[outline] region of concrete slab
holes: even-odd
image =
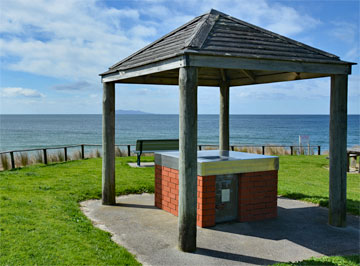
[[[154,162],[141,162],[140,166],[137,165],[137,163],[128,163],[129,166],[135,168],[141,168],[150,167],[154,167],[155,163],[154,165]]]
[[[359,217],[349,215],[347,228],[335,228],[327,224],[328,214],[327,209],[303,202],[282,198],[278,198],[278,218],[266,221],[239,223],[238,222],[219,224],[211,228],[197,228],[197,253],[183,253],[177,249],[177,217],[154,207],[154,194],[144,194],[118,197],[116,206],[102,206],[100,200],[92,200],[81,203],[81,209],[93,222],[98,227],[113,234],[113,240],[127,249],[136,256],[137,260],[145,265],[267,265],[279,262],[295,261],[307,259],[314,256],[356,254],[360,252],[359,243],[360,231],[359,227],[360,223]]]

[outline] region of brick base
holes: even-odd
[[[277,216],[277,171],[268,171],[264,172],[260,172],[239,174],[239,187],[238,220],[243,222],[247,221],[264,220],[262,219],[272,218]],[[178,191],[179,187],[178,170],[173,169],[158,165],[155,165],[155,206],[172,214],[178,217]],[[216,176],[197,176],[197,225],[201,227],[209,227],[215,225],[215,207],[216,193],[215,195]]]
[[[242,222],[254,221],[267,219],[277,217],[277,190],[278,172],[276,171],[270,171],[247,173],[239,174],[239,178],[238,211],[238,220]]]

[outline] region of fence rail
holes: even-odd
[[[10,154],[11,167],[12,169],[16,168],[15,164],[15,160],[14,153],[18,153],[34,151],[42,151],[43,163],[48,165],[48,155],[47,151],[49,150],[64,149],[64,161],[68,161],[68,148],[73,148],[80,147],[81,152],[81,159],[85,159],[85,147],[102,147],[102,144],[78,144],[76,145],[72,145],[49,147],[35,148],[19,150],[14,150],[4,151],[0,152],[0,155],[6,154]],[[284,145],[249,145],[233,144],[229,146],[233,152],[237,148],[261,148],[261,153],[264,155],[266,152],[266,148],[290,148],[290,155],[295,155],[295,148],[304,149],[308,148],[308,154],[310,154],[310,149],[317,148],[317,154],[320,155],[321,153],[321,146],[319,145],[306,146]],[[127,147],[127,156],[131,156],[131,146],[135,147],[135,144],[116,144],[115,147]],[[202,150],[204,146],[205,147],[219,147],[215,144],[198,144],[198,150]]]

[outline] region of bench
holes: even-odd
[[[350,171],[350,167],[352,167],[356,169],[356,165],[357,157],[360,156],[360,148],[356,147],[358,148],[353,148],[347,149],[347,169],[348,173]],[[359,164],[358,173],[360,173],[360,166]]]
[[[137,155],[137,166],[140,166],[140,158],[142,154],[148,152],[150,153],[162,151],[179,150],[179,140],[177,139],[151,139],[153,140],[147,139],[143,139],[145,140],[137,140],[136,143],[136,150],[134,151]]]

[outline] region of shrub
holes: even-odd
[[[24,167],[24,166],[28,165],[30,160],[29,159],[28,153],[24,152],[21,152],[18,157],[19,164]]]
[[[36,163],[43,163],[43,153],[41,151],[37,151],[35,154],[34,156],[33,154],[33,161]]]
[[[62,162],[63,161],[65,160],[65,156],[63,152],[62,151],[58,151],[57,153],[58,161]]]
[[[2,169],[4,170],[8,170],[9,168],[9,159],[7,155],[8,154],[1,154],[1,161]]]
[[[73,152],[71,157],[73,161],[74,160],[80,160],[81,158],[81,151],[77,151]]]
[[[121,157],[121,151],[119,147],[117,145],[115,148],[115,156],[117,157]]]

